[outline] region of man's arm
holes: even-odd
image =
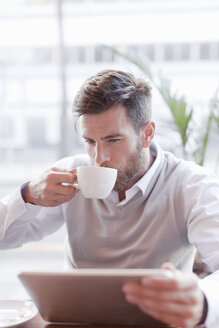
[[[69,170],[53,168],[46,171],[38,178],[17,189],[14,193],[3,198],[0,202],[0,249],[5,249],[19,247],[29,241],[39,240],[46,235],[55,232],[63,223],[62,209],[58,205],[68,201],[74,196],[77,191],[73,186],[68,184],[74,183],[76,179],[75,171],[77,169]],[[48,206],[54,206],[54,209],[47,209]]]

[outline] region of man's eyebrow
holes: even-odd
[[[124,135],[117,133],[113,134],[112,134],[102,137],[101,136],[101,140],[104,140],[114,138],[122,137]],[[83,135],[82,136],[83,138],[89,140],[93,140],[93,139],[87,136]]]
[[[117,133],[115,134],[108,135],[106,136],[101,138],[102,140],[114,138],[122,137],[124,135]]]
[[[88,139],[90,140],[93,139],[84,135],[80,136],[84,139]]]

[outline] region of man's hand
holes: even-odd
[[[69,170],[65,170],[56,168],[52,168],[43,173],[38,179],[32,181],[26,186],[25,191],[25,202],[43,206],[56,206],[66,202],[70,201],[76,193],[77,189],[71,185],[77,181],[76,173],[76,169]]]
[[[185,274],[177,270],[173,270],[173,278],[156,278],[146,277],[142,279],[141,283],[126,283],[123,288],[127,301],[138,306],[142,311],[158,320],[177,327],[189,328],[194,327],[202,320],[204,309],[204,296],[198,285],[198,278],[193,274]]]

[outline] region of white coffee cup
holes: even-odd
[[[77,174],[78,186],[82,193],[85,198],[89,198],[104,199],[108,197],[114,186],[116,181],[117,175],[117,170],[113,168],[93,166],[82,166],[77,168]]]

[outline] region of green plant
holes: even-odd
[[[184,96],[180,96],[175,92],[172,91],[170,81],[162,76],[158,78],[151,73],[149,61],[139,56],[120,52],[117,48],[113,47],[103,46],[117,55],[127,60],[139,68],[151,81],[154,86],[159,92],[170,111],[176,128],[180,136],[183,155],[186,158],[191,158],[202,166],[204,163],[209,136],[212,127],[212,123],[215,121],[219,129],[219,91],[216,92],[209,105],[209,111],[205,120],[203,129],[200,130],[195,124],[195,122],[192,122],[194,110],[192,106],[188,104]],[[193,144],[196,144],[195,150],[189,151],[187,146],[191,138],[193,138]],[[198,130],[198,136],[197,140],[194,139],[194,129]]]
[[[187,157],[186,145],[190,135],[189,124],[192,119],[193,112],[193,108],[189,107],[189,106],[186,101],[184,96],[178,96],[177,93],[171,93],[170,82],[166,79],[162,78],[161,81],[161,85],[157,87],[163,99],[169,108],[171,112],[175,125],[180,135],[182,147],[182,152],[183,150],[184,157]]]
[[[209,111],[208,113],[203,131],[199,139],[199,144],[197,140],[197,144],[198,146],[197,148],[194,152],[193,154],[195,159],[200,165],[204,165],[205,156],[209,138],[209,135],[212,128],[214,121],[217,125],[217,129],[219,129],[219,89],[218,89],[212,99],[210,100],[209,105]]]

